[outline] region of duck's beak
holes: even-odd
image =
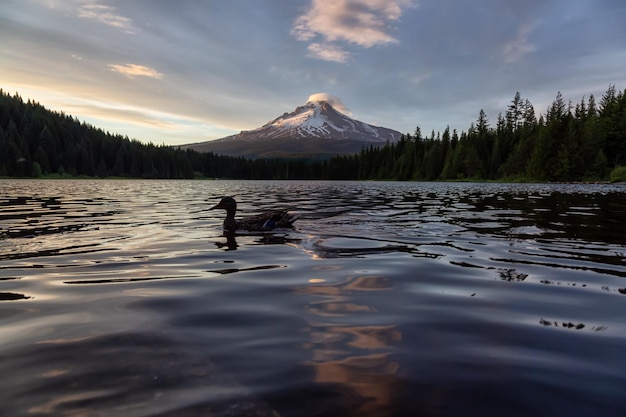
[[[216,205],[208,209],[211,210],[224,208],[221,206],[221,202]]]

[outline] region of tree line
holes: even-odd
[[[61,112],[54,112],[30,100],[25,102],[17,93],[11,96],[0,89],[0,176],[13,177],[71,176],[181,179],[187,178],[285,179],[418,180],[440,180],[493,179],[539,181],[607,180],[611,172],[624,172],[626,163],[626,90],[618,92],[611,84],[597,105],[593,94],[577,103],[565,102],[560,92],[545,113],[538,116],[529,100],[516,93],[505,112],[498,115],[495,125],[491,124],[484,110],[480,110],[477,119],[466,131],[458,132],[447,127],[444,131],[424,136],[418,126],[413,134],[402,134],[400,141],[377,148],[369,147],[354,155],[337,156],[325,161],[300,159],[246,159],[180,149],[164,145],[145,144],[127,137],[106,132]]]
[[[31,100],[25,101],[16,93],[12,96],[0,89],[0,177],[103,177],[178,179],[187,179],[200,177],[221,178],[284,178],[287,174],[291,178],[319,178],[321,166],[303,161],[279,160],[275,161],[251,160],[179,149],[172,146],[147,144],[116,134],[111,134],[63,113],[51,111]]]
[[[436,180],[483,179],[527,180],[532,181],[575,181],[608,179],[610,171],[626,164],[626,91],[617,92],[614,85],[610,85],[597,105],[593,94],[577,103],[565,102],[560,92],[544,114],[537,117],[533,105],[517,92],[504,113],[498,115],[495,125],[491,125],[485,112],[481,109],[475,122],[471,124],[468,130],[460,133],[447,127],[443,132],[424,137],[418,126],[414,134],[404,134],[399,142],[380,148],[370,148],[362,151],[358,156],[358,179]]]

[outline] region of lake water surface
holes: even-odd
[[[9,416],[472,416],[623,416],[626,411],[626,188],[621,185],[537,185],[436,183],[45,180],[0,180],[0,416]],[[242,216],[285,205],[300,214],[296,229],[263,234],[222,235],[223,211],[207,211],[224,195],[235,196]]]

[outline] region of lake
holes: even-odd
[[[488,416],[622,416],[626,407],[626,191],[625,185],[335,182],[76,180],[0,180],[0,416],[23,416]],[[295,229],[224,237],[222,231],[223,211],[208,211],[225,194],[237,198],[240,217],[286,206],[300,216]]]

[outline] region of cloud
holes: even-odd
[[[316,93],[309,96],[306,102],[324,101],[328,102],[334,109],[339,111],[344,114],[351,115],[351,112],[341,100],[337,97],[327,93]]]
[[[123,16],[119,15],[115,13],[115,8],[95,2],[90,2],[79,7],[78,17],[84,18],[93,19],[110,26],[120,29],[122,29],[129,33],[133,33],[132,28],[132,20]]]
[[[110,64],[109,67],[112,71],[120,73],[130,78],[141,77],[146,77],[158,79],[162,78],[163,74],[159,73],[156,69],[140,65],[134,64],[119,65],[117,64]]]
[[[319,37],[323,39],[322,43],[313,43],[308,47],[314,57],[330,61],[345,62],[350,55],[333,43],[341,41],[365,48],[399,42],[389,34],[390,28],[389,23],[397,20],[401,17],[403,9],[413,5],[413,0],[312,0],[312,4],[308,11],[296,19],[291,30],[292,35],[298,40],[305,42],[312,41]]]
[[[309,56],[320,59],[328,61],[332,61],[341,63],[345,63],[350,59],[351,55],[350,53],[337,46],[332,44],[327,44],[313,43],[308,46],[309,53],[310,52]]]

